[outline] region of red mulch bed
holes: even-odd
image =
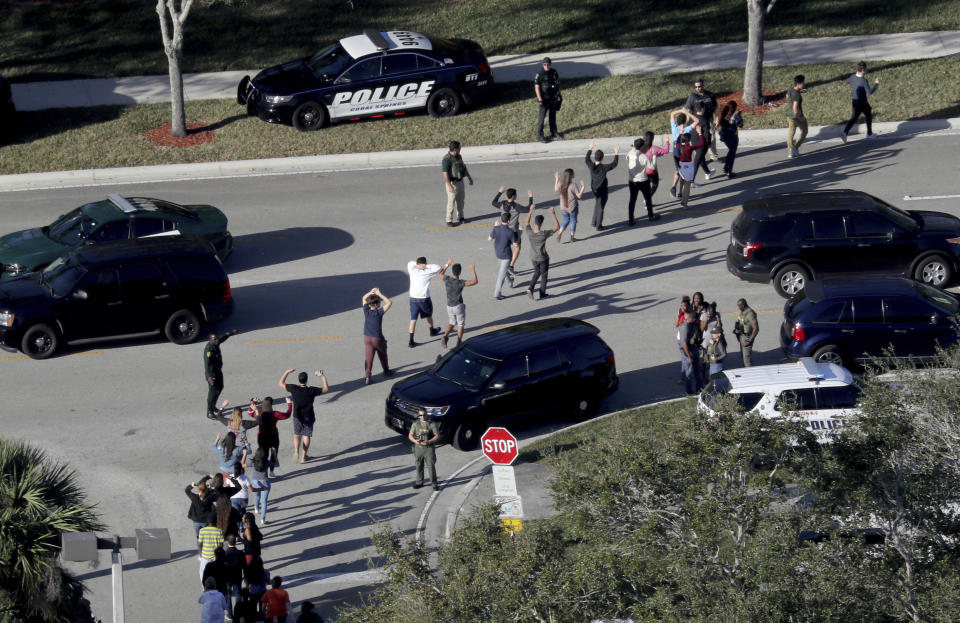
[[[782,91],[763,90],[763,98],[764,102],[761,106],[755,107],[746,106],[743,101],[743,90],[725,95],[718,98],[718,112],[728,101],[733,100],[737,102],[738,110],[745,114],[761,115],[768,111],[777,109],[784,104],[786,93]]]
[[[180,138],[175,138],[170,135],[171,123],[167,123],[151,130],[147,131],[144,135],[148,140],[157,145],[164,147],[173,147],[178,148],[189,147],[212,142],[216,139],[216,130],[209,129],[209,125],[205,123],[195,122],[187,122],[187,136]]]

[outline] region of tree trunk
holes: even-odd
[[[767,0],[747,0],[748,16],[748,32],[747,55],[744,77],[744,103],[749,106],[759,106],[763,103],[762,88],[762,73],[763,65],[765,17],[767,10]]]
[[[168,54],[169,77],[171,92],[171,136],[176,137],[185,137],[187,132],[186,128],[183,85],[181,63],[182,55],[179,50],[174,50],[172,54]]]

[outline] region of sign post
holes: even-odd
[[[518,455],[518,447],[516,438],[506,429],[501,427],[490,427],[481,438],[481,448],[484,454],[494,464],[492,468],[495,490],[494,502],[500,506],[500,519],[508,531],[514,532],[522,529],[523,510],[521,497],[518,493],[515,476],[514,469],[511,465]]]

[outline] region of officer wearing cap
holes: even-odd
[[[416,481],[412,488],[418,489],[423,486],[424,470],[424,463],[429,468],[433,489],[438,491],[438,484],[435,466],[436,459],[435,446],[439,439],[439,430],[436,423],[426,421],[426,411],[421,408],[418,412],[418,419],[411,426],[408,438],[414,445],[414,451],[416,470]]]
[[[552,63],[550,57],[545,57],[542,61],[542,68],[536,75],[534,79],[534,86],[535,94],[539,103],[539,113],[537,137],[540,142],[548,142],[543,133],[545,117],[549,114],[549,125],[552,138],[563,138],[562,134],[558,132],[556,122],[556,114],[560,107],[562,100],[559,82],[559,76],[556,70],[552,68]]]
[[[203,359],[204,363],[205,379],[208,385],[207,406],[207,418],[216,419],[217,415],[216,402],[224,386],[222,369],[223,363],[220,344],[226,341],[230,336],[238,334],[239,330],[235,329],[222,335],[210,334],[208,343],[205,345]]]

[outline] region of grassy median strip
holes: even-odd
[[[554,0],[547,5],[539,0],[352,0],[228,0],[212,3],[196,2],[185,26],[185,72],[200,72],[263,67],[301,56],[324,44],[367,28],[415,30],[442,36],[477,40],[490,55],[585,49],[616,48],[741,41],[746,40],[746,3],[742,0],[685,1],[665,0]],[[73,77],[103,77],[165,73],[167,67],[161,44],[155,2],[140,0],[79,1],[75,2],[3,2],[4,19],[0,21],[0,73],[18,79],[40,80]],[[766,38],[771,39],[927,31],[956,28],[960,20],[960,3],[955,0],[805,0],[801,2],[778,2],[767,20]]]
[[[146,131],[169,121],[169,104],[50,110],[18,114],[20,129],[13,142],[0,148],[0,174],[361,152],[440,148],[454,137],[466,145],[504,144],[534,141],[537,110],[529,83],[501,84],[498,102],[446,119],[434,119],[422,113],[405,117],[336,124],[316,132],[301,133],[291,127],[271,125],[245,115],[245,109],[229,99],[187,103],[188,120],[205,122],[219,131],[213,143],[184,148],[159,147],[143,137]],[[695,73],[611,77],[567,81],[558,124],[569,140],[638,135],[647,129],[661,134],[668,130],[668,113],[684,103]],[[872,74],[882,73],[882,86],[871,99],[876,121],[960,117],[960,102],[955,89],[945,88],[960,71],[960,57],[923,60],[879,62],[871,63]],[[803,104],[810,125],[841,123],[850,113],[850,91],[842,81],[853,71],[849,63],[766,68],[763,81],[768,89],[784,91],[798,72],[806,75],[808,88]],[[708,87],[719,95],[736,91],[742,87],[742,70],[729,70],[706,73]],[[759,116],[745,115],[746,129],[786,127],[785,111],[776,108]]]

